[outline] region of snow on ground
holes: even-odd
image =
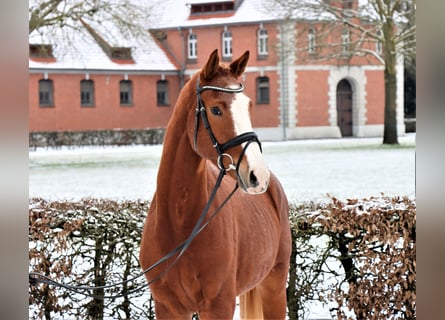
[[[404,196],[415,197],[415,134],[410,134],[399,138],[400,146],[383,146],[380,138],[353,138],[287,141],[281,142],[263,142],[264,156],[271,170],[278,176],[291,202],[298,203],[306,201],[329,201],[327,193],[340,199],[353,198],[366,198],[383,193],[388,196]],[[162,150],[162,145],[152,146],[94,147],[47,149],[39,149],[29,152],[29,197],[40,197],[50,200],[75,200],[84,197],[101,197],[120,200],[143,199],[150,200],[156,188],[156,176]],[[306,320],[332,319],[326,306],[314,301],[305,306],[310,310]],[[239,320],[238,307],[233,320]]]
[[[385,146],[381,144],[381,138],[354,138],[286,141],[280,142],[263,142],[263,152],[270,169],[278,176],[288,196],[290,202],[298,203],[306,201],[328,201],[327,193],[340,199],[353,198],[362,198],[384,194],[389,196],[396,195],[415,197],[415,134],[410,134],[399,138],[400,146]],[[152,146],[95,147],[48,149],[39,149],[29,152],[29,197],[40,197],[50,200],[75,200],[84,197],[101,197],[120,200],[129,199],[139,199],[150,200],[156,188],[156,176],[162,150],[162,145]]]

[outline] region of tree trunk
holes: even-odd
[[[383,26],[383,31],[385,39],[384,44],[384,52],[385,68],[384,72],[385,82],[385,101],[384,124],[384,129],[383,144],[398,144],[397,121],[396,103],[397,85],[396,67],[397,59],[396,46],[394,40],[394,35],[395,27],[391,19],[389,19]]]
[[[131,249],[133,248],[127,248],[126,263],[126,268],[125,268],[123,277],[122,281],[124,282],[122,291],[123,293],[124,294],[128,293],[129,289],[128,287],[128,283],[126,282],[131,274],[132,260],[132,256]],[[124,295],[124,301],[122,302],[121,307],[125,314],[126,319],[131,319],[131,314],[130,301],[128,295]]]
[[[355,315],[358,320],[363,320],[369,318],[367,314],[367,307],[363,305],[358,297],[354,296],[356,293],[357,281],[356,268],[352,257],[348,249],[349,239],[346,238],[344,234],[339,234],[335,240],[340,254],[340,261],[345,272],[345,279],[349,285],[349,296],[347,300],[349,300],[348,307],[354,311]]]
[[[96,287],[105,286],[105,268],[101,267],[102,254],[103,250],[103,238],[99,237],[96,241],[95,249],[94,268],[94,286]],[[94,298],[90,306],[89,310],[89,314],[93,319],[100,320],[104,320],[104,297],[105,293],[103,288],[99,290],[94,290]]]
[[[44,306],[44,314],[45,320],[51,320],[51,313],[53,310],[52,298],[51,300],[50,297],[49,285],[45,283],[43,292],[44,292],[43,296]]]
[[[384,125],[384,131],[383,144],[398,144],[397,121],[396,102],[396,98],[397,82],[396,75],[389,71],[387,67],[385,67],[385,102]]]

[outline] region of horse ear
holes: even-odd
[[[230,64],[230,69],[233,75],[234,75],[237,77],[239,77],[244,71],[247,65],[247,63],[249,59],[249,51],[247,50],[244,54]]]
[[[207,81],[212,79],[215,75],[219,65],[219,62],[218,49],[215,49],[210,55],[208,60],[201,72],[201,81]]]

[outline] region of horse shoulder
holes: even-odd
[[[156,191],[149,206],[144,225],[143,232],[141,237],[140,258],[141,265],[145,267],[154,262],[158,257],[159,259],[163,252],[158,252],[160,239],[159,236],[164,234],[167,232],[162,232],[162,230],[157,230],[163,225],[158,222],[159,217],[157,214],[157,210]],[[168,239],[163,240],[168,242]]]
[[[269,194],[273,204],[279,214],[280,218],[283,219],[288,220],[289,208],[288,200],[283,188],[277,177],[271,172],[270,181],[267,193]]]
[[[278,253],[277,258],[277,268],[282,268],[287,270],[289,261],[289,257],[291,253],[291,247],[292,243],[291,236],[289,220],[289,206],[287,197],[281,184],[275,175],[271,172],[271,178],[268,190],[268,194],[269,193],[276,209],[280,225],[280,244]]]

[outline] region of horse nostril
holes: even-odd
[[[253,171],[251,171],[249,177],[249,179],[251,187],[257,187],[259,184],[258,180]]]

